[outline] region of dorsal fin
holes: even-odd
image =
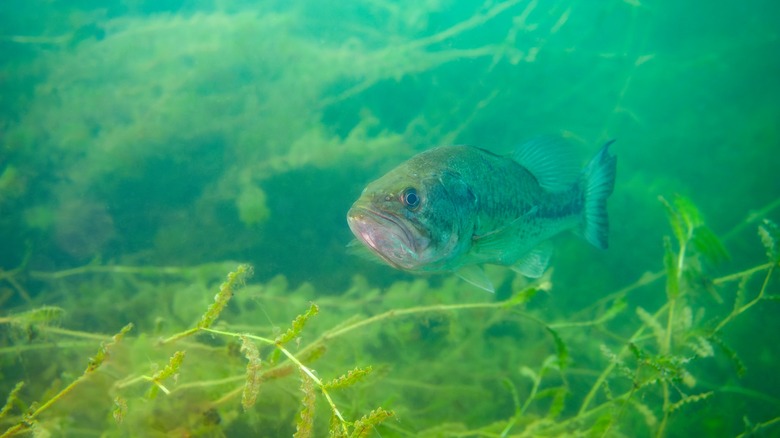
[[[563,191],[572,187],[578,180],[581,166],[571,143],[562,138],[545,136],[534,138],[518,147],[511,157],[534,175],[541,186],[550,191]]]

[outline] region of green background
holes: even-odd
[[[679,357],[688,357],[687,339],[708,333],[734,306],[736,283],[698,287],[710,280],[766,263],[756,228],[764,218],[780,222],[780,81],[779,6],[768,1],[694,3],[659,0],[457,2],[444,0],[323,2],[314,0],[245,2],[128,0],[109,2],[5,1],[0,7],[0,301],[4,317],[48,304],[65,310],[56,325],[86,333],[114,333],[127,322],[136,323],[135,337],[174,332],[192,325],[210,302],[220,278],[242,261],[255,266],[250,291],[225,319],[247,332],[271,333],[305,310],[309,300],[322,305],[321,323],[309,339],[349,317],[423,305],[503,301],[523,288],[523,281],[502,268],[488,271],[500,286],[494,297],[447,276],[415,277],[348,255],[345,213],[367,183],[415,153],[442,144],[471,144],[503,154],[536,135],[561,135],[573,140],[584,162],[609,138],[618,159],[618,177],[610,203],[610,249],[600,252],[570,233],[556,238],[551,291],[534,296],[524,311],[550,324],[597,318],[612,304],[601,299],[663,267],[663,237],[672,234],[659,196],[690,198],[730,253],[728,261],[713,264],[690,257],[701,283],[689,279],[685,293],[693,324],[681,329]],[[561,352],[549,334],[523,317],[484,310],[477,316],[445,313],[379,324],[347,346],[335,345],[318,367],[336,374],[370,363],[384,371],[341,400],[361,415],[379,404],[397,414],[382,436],[407,435],[456,422],[473,431],[513,417],[513,400],[501,379],[513,381],[522,402],[531,389],[522,367],[538,370],[547,355]],[[729,437],[778,415],[780,398],[777,303],[762,302],[724,328],[719,336],[740,356],[748,371],[740,378],[726,353],[692,361],[689,372],[699,379],[695,387],[680,386],[676,398],[712,390],[716,395],[675,412],[662,434],[689,437],[692,430]],[[571,418],[607,360],[602,345],[618,350],[642,322],[634,308],[657,312],[668,300],[661,281],[618,297],[629,307],[607,325],[560,333],[570,355],[567,401],[559,418]],[[0,394],[8,393],[18,380],[31,381],[20,394],[27,402],[44,399],[61,382],[77,377],[98,343],[20,352],[19,346],[60,339],[42,328],[33,336],[4,325]],[[224,420],[208,434],[286,436],[294,430],[298,380],[293,376],[270,392],[273,402],[239,416],[236,404],[219,408]],[[650,436],[660,432],[638,409],[615,416],[605,435]],[[49,428],[106,430],[119,436],[129,433],[104,415],[89,427],[61,412],[50,416]],[[148,267],[143,274],[97,273],[50,278],[47,274],[85,265]],[[660,420],[661,390],[650,385],[642,401]],[[114,389],[98,387],[89,399],[109,409]],[[131,419],[156,431],[176,429],[150,420],[150,412]],[[764,274],[758,273],[743,288],[747,297],[758,295]],[[234,370],[199,369],[204,374],[244,372],[239,359]],[[187,275],[165,275],[163,266],[186,267]],[[536,419],[549,414],[548,401],[531,410]],[[127,356],[152,354],[138,341]],[[124,376],[149,365],[129,360]],[[614,392],[625,390],[627,380],[616,373]],[[521,416],[509,435],[521,433],[528,416]],[[778,292],[775,279],[765,293]],[[327,427],[326,404],[320,411]]]

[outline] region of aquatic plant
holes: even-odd
[[[475,14],[420,38],[429,14],[446,8],[437,1],[405,2],[404,7],[384,9],[374,4],[354,6],[382,15],[395,29],[390,33],[368,27],[348,36],[324,31],[333,26],[315,13],[319,5],[247,8],[183,14],[132,15],[110,18],[98,13],[89,25],[101,30],[100,38],[86,38],[73,44],[53,44],[39,54],[37,79],[27,106],[4,131],[1,156],[14,158],[0,163],[0,207],[9,212],[2,230],[24,227],[56,235],[52,247],[84,262],[94,253],[110,253],[119,242],[137,245],[136,236],[115,224],[133,224],[139,209],[164,211],[149,230],[159,253],[197,253],[197,248],[182,252],[189,244],[179,216],[194,205],[200,212],[191,221],[209,223],[216,242],[237,223],[251,231],[268,224],[274,214],[267,193],[271,180],[298,170],[332,168],[334,163],[364,165],[403,156],[426,143],[435,131],[454,133],[463,127],[436,128],[415,113],[403,125],[390,127],[368,106],[345,111],[343,106],[373,87],[465,60],[516,65],[540,50],[532,44],[518,46],[508,39],[522,30],[534,35],[546,33],[554,24],[547,16],[541,25],[524,21],[536,7],[516,0],[475,8]],[[502,37],[492,42],[462,42],[457,39],[500,20]],[[126,190],[145,195],[117,198],[116,192]],[[257,233],[247,233],[246,241],[257,243]],[[11,38],[23,45],[36,40]],[[523,19],[508,23],[514,14]],[[555,10],[562,20],[566,12]],[[208,260],[204,255],[192,263]],[[356,13],[346,6],[344,13]]]
[[[452,278],[436,286],[424,279],[396,283],[382,293],[360,277],[340,296],[317,296],[313,304],[313,286],[305,284],[291,292],[282,276],[261,285],[248,281],[253,269],[240,264],[219,287],[211,303],[192,299],[197,295],[207,298],[210,280],[224,264],[187,268],[128,267],[95,265],[57,273],[29,272],[30,276],[55,284],[95,288],[119,278],[157,312],[134,313],[133,322],[112,336],[60,328],[77,306],[40,307],[2,317],[7,346],[0,350],[3,376],[20,381],[9,390],[0,418],[7,437],[30,431],[39,434],[67,429],[120,437],[132,430],[154,436],[172,433],[216,435],[263,429],[280,435],[311,436],[376,436],[668,436],[678,427],[706,432],[724,424],[691,423],[685,418],[706,402],[732,403],[721,395],[739,388],[711,382],[724,371],[710,369],[717,357],[730,362],[737,377],[749,373],[737,347],[728,340],[728,329],[753,308],[778,298],[769,292],[780,260],[780,230],[768,219],[759,224],[759,236],[769,261],[727,276],[709,277],[708,266],[724,262],[727,252],[694,205],[685,198],[663,201],[674,239],[664,239],[664,270],[646,275],[616,293],[605,294],[587,310],[549,322],[549,315],[528,307],[554,284],[550,275],[528,285],[519,277],[505,285],[516,291],[505,300],[491,301]],[[756,412],[746,414],[745,434],[778,427],[780,416],[755,417]],[[653,309],[630,301],[638,291],[661,293],[666,298]],[[771,394],[753,394],[743,387],[742,393],[775,407],[780,404]],[[98,341],[104,343],[90,360],[81,354]],[[80,376],[67,378],[78,362],[88,362]],[[416,307],[405,306],[409,294],[423,301]],[[282,318],[292,322],[287,326],[274,324]],[[265,314],[267,323],[258,322],[257,314]],[[15,365],[21,358],[25,372]],[[23,270],[2,279],[16,278]]]
[[[402,139],[398,134],[365,136],[368,128],[376,128],[376,120],[367,113],[341,138],[324,127],[320,121],[325,108],[385,79],[404,76],[459,59],[495,56],[494,46],[445,51],[427,51],[433,47],[487,22],[520,2],[512,0],[488,9],[464,23],[423,40],[403,41],[386,48],[371,47],[366,40],[311,41],[308,35],[289,32],[298,17],[292,11],[218,12],[180,16],[127,17],[99,23],[105,32],[105,38],[85,41],[75,47],[48,55],[47,81],[37,88],[32,108],[11,131],[5,147],[34,157],[35,148],[44,147],[58,158],[58,167],[71,170],[66,191],[83,189],[97,180],[117,181],[107,177],[112,174],[133,178],[138,170],[132,166],[183,151],[210,154],[207,148],[226,148],[235,159],[222,183],[257,191],[256,183],[274,175],[308,165],[324,166],[335,158],[355,153],[360,156],[399,147]],[[196,157],[181,163],[201,172],[204,164]],[[507,57],[514,53],[511,47],[504,48]],[[7,168],[4,180],[16,170]],[[142,62],[126,62],[128,58]]]
[[[728,15],[730,34],[701,22],[679,1],[647,7],[638,1],[592,3],[513,1],[475,3],[403,0],[399,2],[271,2],[260,10],[234,5],[181,13],[87,14],[40,25],[41,35],[1,35],[3,49],[25,47],[31,57],[0,64],[3,78],[0,167],[0,391],[0,434],[135,436],[206,435],[347,436],[654,436],[774,433],[780,425],[778,391],[771,381],[779,354],[759,333],[776,329],[778,247],[777,208],[773,154],[778,139],[776,93],[746,86],[775,59],[776,25],[751,34],[730,25],[751,8]],[[617,228],[607,262],[565,241],[554,262],[556,272],[533,284],[501,268],[487,270],[498,292],[489,297],[448,276],[410,279],[364,265],[343,267],[344,210],[366,181],[382,167],[425,147],[458,142],[505,149],[531,135],[561,131],[571,139],[619,138],[622,178],[613,204]],[[655,205],[655,195],[677,191],[695,195],[703,212],[718,213],[710,220],[683,196]],[[699,177],[723,165],[735,176],[749,172],[754,178]],[[659,105],[659,93],[702,105]],[[765,204],[727,232],[720,232],[755,204]],[[670,227],[666,241],[657,238],[665,209]],[[697,38],[728,42],[720,46],[684,38],[694,28]],[[252,260],[259,279],[249,280],[250,267],[231,260]],[[738,85],[739,94],[715,89],[718,82]],[[768,261],[759,261],[756,227]],[[41,7],[33,15],[56,14],[61,9]],[[88,31],[69,34],[67,20]],[[290,197],[299,187],[322,188]],[[751,195],[726,198],[721,191]],[[634,249],[614,256],[614,247]],[[743,148],[746,140],[765,147]]]
[[[178,343],[183,339],[203,332],[242,340],[240,350],[247,359],[246,375],[242,390],[241,404],[245,412],[251,410],[255,404],[261,384],[291,374],[294,368],[298,369],[302,383],[301,411],[296,422],[296,437],[310,437],[314,431],[315,386],[328,402],[333,418],[330,435],[349,437],[366,436],[373,427],[392,416],[392,412],[379,408],[374,409],[355,421],[347,421],[329,394],[333,391],[348,388],[371,373],[371,367],[353,369],[329,381],[323,381],[304,362],[314,361],[322,352],[315,349],[306,354],[293,355],[285,345],[299,337],[309,319],[317,315],[318,307],[312,304],[306,312],[296,317],[288,330],[273,339],[254,335],[215,329],[211,327],[235,293],[252,273],[249,265],[239,265],[220,286],[213,302],[194,327],[155,342],[143,337],[137,340],[155,349]],[[186,384],[179,384],[179,375],[187,370],[185,359],[187,350],[177,350],[170,357],[167,364],[152,374],[134,374],[115,380],[111,388],[114,406],[112,416],[118,425],[125,423],[129,412],[146,400],[154,400],[160,390],[167,396],[173,395],[172,384],[180,391]],[[133,324],[128,324],[106,344],[102,345],[95,356],[90,359],[83,373],[64,388],[43,402],[29,404],[24,412],[17,414],[18,421],[0,436],[14,436],[24,432],[46,433],[47,426],[39,421],[41,415],[81,386],[110,359],[113,350],[132,328]],[[1,324],[28,325],[50,320],[49,314],[60,313],[60,309],[40,308],[0,320]],[[12,391],[0,413],[0,420],[22,403],[18,394],[25,384],[21,381]],[[128,400],[132,388],[145,383],[151,384],[145,395]],[[260,351],[255,341],[271,347],[273,351],[265,360],[261,360]],[[222,382],[188,382],[190,387],[225,384],[236,379],[228,379]],[[212,401],[215,407],[236,395],[234,391],[225,395],[225,400]],[[89,337],[89,335],[70,332],[75,337]],[[208,410],[209,415],[215,416],[217,412]],[[212,427],[222,422],[217,418]],[[192,425],[185,425],[185,430],[191,430]],[[209,425],[197,425],[209,429]],[[286,358],[281,360],[279,352]],[[149,432],[154,433],[155,426]]]

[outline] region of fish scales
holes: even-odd
[[[607,231],[606,200],[614,188],[616,158],[608,153],[608,142],[581,172],[573,171],[572,160],[563,144],[545,141],[527,143],[513,156],[501,156],[480,148],[465,146],[443,146],[420,153],[368,185],[348,213],[348,225],[360,242],[372,253],[391,266],[411,272],[454,272],[483,288],[488,288],[475,267],[484,263],[508,265],[529,276],[540,275],[549,260],[548,239],[566,229],[579,228],[585,238],[596,246],[605,248]]]

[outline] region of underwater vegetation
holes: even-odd
[[[735,273],[714,278],[707,275],[705,265],[722,262],[729,254],[689,200],[679,197],[663,201],[673,233],[663,241],[663,271],[648,273],[615,293],[602,293],[592,306],[564,319],[551,319],[530,305],[553,287],[549,276],[526,285],[520,276],[511,281],[512,296],[489,302],[447,280],[437,287],[423,279],[393,284],[386,292],[371,288],[364,278],[356,276],[350,289],[339,296],[320,297],[309,283],[291,291],[283,275],[263,284],[251,281],[252,267],[238,264],[210,299],[217,271],[227,269],[227,263],[187,268],[132,267],[92,265],[60,272],[4,271],[1,280],[12,284],[24,274],[76,296],[104,288],[128,290],[134,297],[119,307],[156,305],[112,336],[62,327],[67,312],[62,307],[42,306],[0,318],[3,329],[2,367],[4,379],[17,380],[0,412],[5,438],[32,431],[35,436],[65,435],[138,436],[230,436],[243,435],[346,436],[674,436],[681,432],[718,435],[725,429],[734,430],[734,418],[702,415],[716,406],[763,404],[766,410],[741,410],[743,437],[780,428],[777,394],[759,392],[731,383],[712,381],[725,373],[743,379],[750,371],[741,357],[743,349],[730,338],[732,325],[778,300],[776,271],[780,264],[780,228],[770,220],[760,223],[757,240],[765,249],[767,261]],[[632,296],[642,292],[665,296],[663,303],[652,309],[630,303]],[[289,315],[290,325],[257,324],[258,311],[278,319]],[[94,312],[94,317],[117,317],[85,308],[78,320]],[[90,305],[100,309],[105,298],[93,297]],[[420,305],[408,306],[409,293],[419,298]],[[81,361],[83,373],[73,366]]]
[[[32,2],[0,4],[0,436],[256,436],[605,437],[772,436],[780,434],[779,330],[780,197],[776,161],[780,135],[780,83],[772,79],[780,66],[773,2],[711,3],[708,8],[671,1],[458,1],[168,1]],[[501,153],[536,135],[562,135],[585,157],[610,138],[621,166],[609,205],[610,250],[598,251],[570,235],[557,238],[549,269],[532,281],[499,266],[485,269],[496,294],[488,294],[451,275],[412,276],[347,255],[347,209],[369,181],[432,146],[466,144]]]

